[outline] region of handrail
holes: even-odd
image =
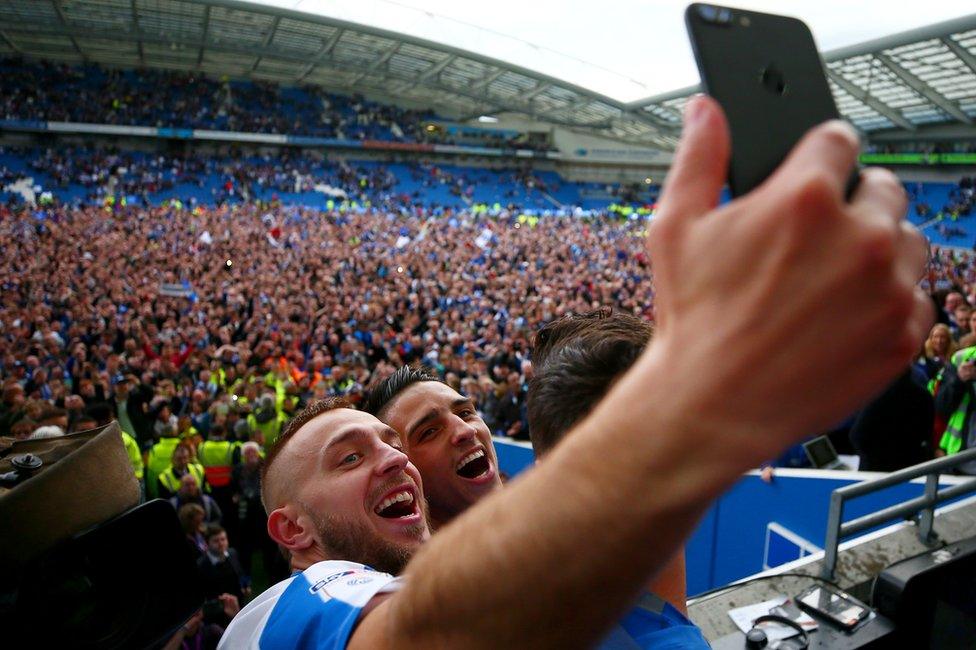
[[[824,550],[822,577],[833,580],[840,540],[890,520],[910,516],[920,512],[919,523],[919,537],[923,543],[930,544],[936,506],[946,501],[970,492],[976,492],[976,479],[939,490],[938,483],[940,474],[971,461],[976,461],[976,448],[929,461],[894,472],[874,480],[859,482],[832,491]],[[923,495],[858,518],[842,524],[844,504],[848,500],[878,491],[926,475],[925,491]]]

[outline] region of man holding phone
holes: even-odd
[[[726,121],[716,102],[701,96],[688,103],[682,140],[648,238],[655,274],[657,327],[653,341],[601,403],[532,472],[472,506],[417,551],[396,586],[360,602],[336,647],[391,648],[587,647],[596,644],[629,607],[649,577],[670,558],[710,503],[745,471],[789,445],[849,414],[903,371],[932,323],[932,303],[916,284],[927,259],[926,241],[904,220],[906,197],[896,178],[885,170],[867,170],[848,204],[844,199],[846,181],[859,153],[856,135],[848,126],[833,121],[810,130],[768,181],[732,203],[717,207],[731,149]],[[355,560],[306,550],[326,548],[314,522],[348,513],[303,511],[301,505],[284,498],[272,511],[282,543],[310,559]],[[389,458],[389,472],[407,464],[384,430],[344,415],[369,446],[340,460],[383,467],[378,458]],[[267,612],[291,631],[316,628],[323,623],[313,597],[307,607]],[[278,473],[280,482],[298,495],[318,481],[342,481],[341,470]],[[234,632],[236,618],[226,636],[258,648],[264,640]],[[368,498],[350,491],[348,503],[358,513]],[[317,435],[335,435],[319,427],[304,432],[310,450]],[[687,333],[705,329],[712,334],[688,340]]]

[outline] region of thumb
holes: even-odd
[[[685,109],[683,133],[670,171],[665,182],[660,203],[666,214],[673,213],[683,218],[699,217],[713,208],[718,204],[720,193],[726,181],[730,151],[730,137],[724,113],[716,101],[709,96],[699,95],[688,102]]]

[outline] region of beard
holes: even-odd
[[[319,516],[311,510],[303,505],[306,512],[313,522],[327,558],[361,563],[375,570],[397,576],[402,572],[420,544],[400,544],[383,538],[363,522],[348,518],[333,515]],[[420,508],[424,520],[407,530],[411,534],[415,534],[418,540],[427,528],[427,504],[422,502]]]

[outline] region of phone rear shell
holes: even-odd
[[[723,25],[708,22],[699,15],[697,2],[686,9],[685,18],[705,92],[717,100],[725,112],[730,126],[732,150],[728,183],[733,196],[745,194],[765,180],[782,161],[800,138],[813,126],[840,117],[823,70],[824,66],[809,28],[800,19],[728,8],[732,13],[731,23]],[[763,83],[763,70],[779,71],[785,84],[785,91],[780,94]]]

